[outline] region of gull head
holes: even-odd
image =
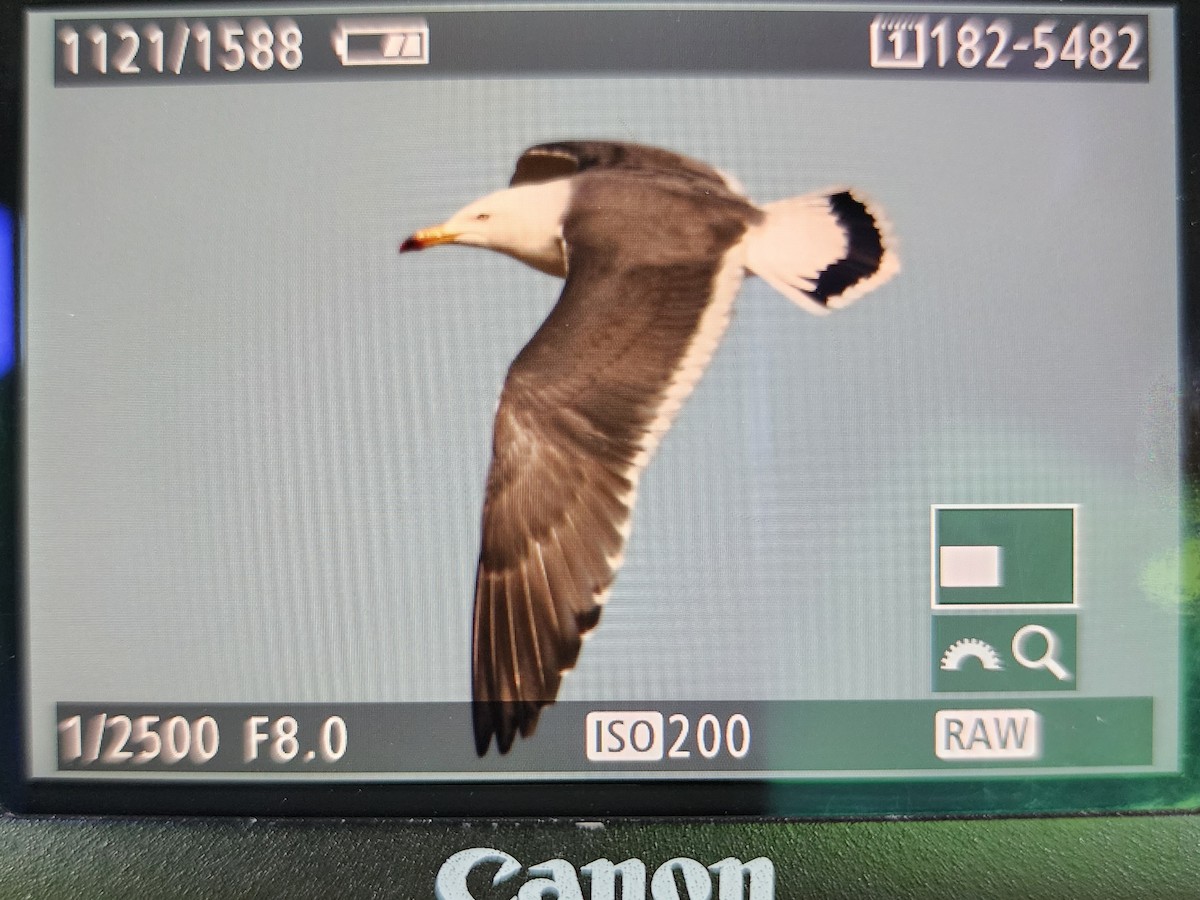
[[[514,187],[491,194],[467,205],[441,224],[419,230],[403,241],[398,249],[402,254],[443,244],[456,244],[486,248],[509,255],[541,271],[562,277],[565,273],[565,257],[562,235],[562,224],[570,199],[570,188],[565,178],[551,182]]]

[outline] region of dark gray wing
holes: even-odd
[[[696,181],[713,183],[724,188],[729,186],[721,173],[705,163],[667,150],[632,143],[605,141],[564,141],[541,144],[531,147],[524,152],[517,162],[510,186],[542,182],[573,175],[591,169],[601,168],[666,172],[678,177],[686,177]]]
[[[620,564],[639,474],[673,415],[703,370],[725,325],[741,273],[725,287],[724,307],[715,318],[710,312],[715,277],[727,252],[744,233],[746,211],[731,204],[699,217],[695,197],[619,195],[656,192],[652,185],[598,185],[595,193],[585,184],[578,192],[564,228],[570,274],[556,306],[510,367],[495,419],[493,454],[486,487],[473,623],[473,721],[477,753],[485,755],[494,735],[500,753],[508,752],[517,734],[532,735],[542,708],[555,700],[564,672],[575,666],[583,635],[597,624],[605,597]],[[637,208],[639,201],[652,202],[655,214],[624,223],[613,221],[614,209]]]

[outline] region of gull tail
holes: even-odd
[[[764,220],[750,229],[745,239],[745,269],[759,276],[806,311],[820,315],[845,306],[889,280],[900,268],[889,224],[881,211],[849,189],[835,189],[778,201],[763,206]]]

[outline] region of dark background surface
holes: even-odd
[[[492,847],[511,853],[527,867],[554,857],[564,857],[578,868],[597,858],[644,860],[649,871],[675,856],[689,856],[707,865],[732,855],[744,861],[763,854],[775,861],[778,897],[876,898],[939,897],[972,898],[1200,898],[1200,819],[1193,817],[1129,817],[1118,819],[890,822],[765,825],[621,825],[585,830],[569,824],[439,825],[366,820],[328,821],[26,819],[0,821],[0,898],[146,897],[363,897],[433,898],[433,882],[444,859],[463,848]],[[478,900],[510,900],[525,879],[518,876],[501,891],[477,894]]]
[[[559,855],[579,867],[596,858],[641,858],[651,870],[667,859],[686,855],[708,864],[731,855],[746,860],[764,854],[776,863],[778,897],[1091,897],[1200,897],[1200,816],[1132,816],[1096,818],[902,822],[898,821],[771,824],[611,824],[602,829],[582,829],[570,823],[420,823],[374,820],[0,817],[0,898],[286,896],[432,898],[436,872],[448,855],[466,847],[494,847],[513,854],[527,866]],[[20,59],[17,3],[1,0],[0,19],[0,171],[13,172],[19,159],[16,116]],[[11,529],[0,543],[0,568],[12,572],[17,558]],[[14,623],[7,609],[0,609],[0,646],[11,646]],[[1194,83],[1199,55],[1189,43],[1181,53]],[[11,655],[0,658],[0,681],[16,676]],[[0,754],[16,752],[15,734],[0,734]],[[11,176],[4,178],[0,204],[13,205]],[[1200,221],[1195,195],[1188,195],[1186,221]],[[1189,140],[1184,163],[1194,180],[1195,143]],[[515,879],[500,897],[510,898],[522,882]],[[1195,412],[1194,393],[1184,399],[1187,412]],[[0,434],[8,448],[13,447],[12,430]],[[1187,275],[1189,293],[1194,293],[1195,270]],[[1197,321],[1188,315],[1189,336]],[[1195,235],[1187,235],[1194,256]]]

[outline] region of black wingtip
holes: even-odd
[[[518,704],[493,701],[473,701],[473,724],[476,753],[480,757],[487,755],[494,736],[498,752],[505,756],[512,748],[518,729],[517,715]]]
[[[490,708],[491,704],[483,701],[475,701],[472,705],[472,717],[475,747],[477,755],[482,758],[486,755],[490,746],[494,730]]]
[[[535,732],[543,703],[526,702],[473,701],[472,716],[476,754],[481,758],[487,755],[494,736],[498,752],[502,755],[509,754],[518,734],[524,738],[531,737]]]
[[[821,272],[813,289],[807,292],[811,298],[825,306],[831,299],[842,295],[858,283],[874,275],[880,270],[885,252],[883,237],[878,223],[867,206],[848,190],[828,196],[830,208],[846,234],[848,248],[844,258],[834,263]]]

